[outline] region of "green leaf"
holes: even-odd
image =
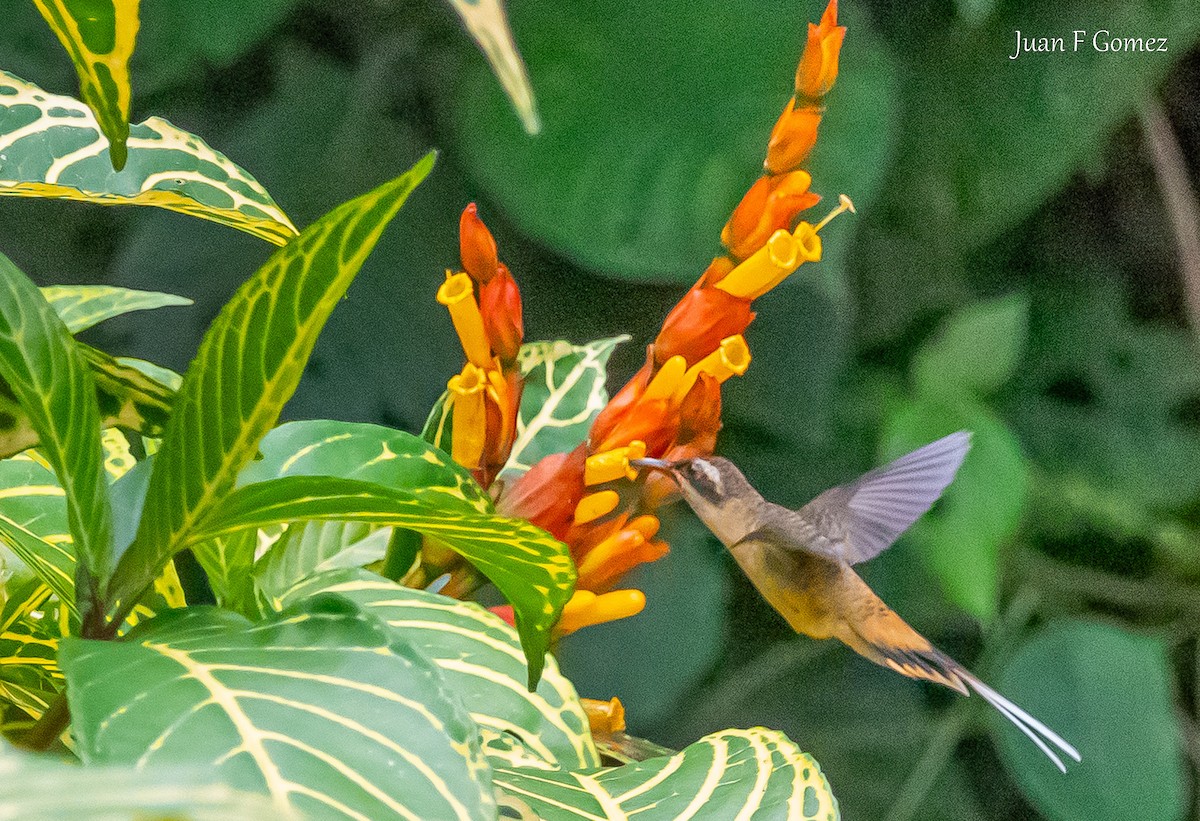
[[[0,742],[0,803],[8,818],[47,821],[144,821],[151,818],[178,821],[259,821],[264,818],[277,818],[281,821],[299,821],[295,815],[284,811],[259,796],[238,792],[213,781],[210,768],[158,767],[134,770],[126,767],[81,767],[19,752]]]
[[[257,457],[239,475],[238,484],[245,485],[285,476],[330,476],[374,482],[396,488],[416,491],[448,508],[484,514],[494,511],[491,500],[466,470],[412,434],[378,425],[324,420],[285,423],[270,431],[261,441]]]
[[[206,766],[231,788],[268,794],[278,808],[322,818],[495,818],[489,768],[478,743],[476,726],[448,692],[436,667],[410,648],[392,644],[388,629],[343,598],[322,595],[259,624],[208,606],[156,619],[124,643],[65,639],[60,659],[68,684],[68,697],[80,753],[87,764]]]
[[[573,591],[576,574],[568,547],[543,531],[523,520],[473,512],[444,504],[445,495],[437,490],[412,489],[407,491],[370,482],[330,477],[290,476],[243,486],[226,497],[189,535],[197,542],[248,528],[260,528],[273,523],[306,520],[355,521],[409,529],[438,540],[467,559],[494,584],[513,606],[529,666],[529,687],[538,681],[552,628]]]
[[[109,319],[130,312],[168,306],[184,306],[193,304],[191,299],[171,294],[103,285],[45,286],[40,290],[73,335]]]
[[[254,457],[260,440],[275,423],[281,408],[294,391],[320,331],[391,218],[433,166],[434,156],[429,154],[404,175],[331,211],[288,245],[276,252],[258,272],[241,286],[210,327],[183,382],[154,467],[137,536],[120,560],[110,591],[116,609],[127,608],[171,556],[194,538],[195,525],[231,490],[241,469]]]
[[[1003,762],[1035,806],[1051,821],[1117,821],[1130,818],[1179,819],[1186,815],[1187,780],[1179,728],[1174,718],[1173,672],[1166,645],[1157,639],[1135,635],[1104,624],[1060,621],[1049,625],[1020,648],[1003,671],[997,686],[1008,696],[1043,719],[1078,748],[1083,758],[1065,778],[1046,763],[1040,752],[1003,719],[992,721]]]
[[[249,617],[259,615],[253,572],[255,555],[259,540],[259,532],[253,529],[211,538],[192,547],[193,554],[204,571],[217,603],[221,606]]]
[[[281,246],[298,232],[256,179],[197,137],[181,130],[156,116],[130,128],[128,165],[117,175],[102,156],[105,140],[89,108],[72,98],[51,94],[6,72],[0,72],[0,196],[45,197],[83,201],[104,205],[151,205],[228,225]]]
[[[138,28],[138,0],[106,0],[98,3],[93,0],[34,0],[35,4],[69,55],[79,76],[82,98],[88,105],[110,143],[109,150],[112,166],[118,172],[126,163],[131,95],[128,65]]]
[[[998,606],[998,560],[1000,548],[1014,534],[1026,506],[1029,472],[1017,440],[1005,424],[983,406],[965,401],[949,406],[926,400],[915,400],[900,405],[886,422],[879,461],[888,461],[954,431],[964,429],[972,432],[972,447],[954,481],[934,508],[914,525],[904,538],[917,544],[949,600],[986,623],[996,617]]]
[[[84,617],[99,605],[99,588],[107,581],[111,562],[112,519],[107,495],[100,436],[100,413],[95,398],[96,387],[73,338],[34,284],[0,253],[0,376],[7,384],[19,405],[27,412],[43,452],[66,495],[67,519],[78,559],[76,586],[86,597],[78,603]]]
[[[115,359],[100,351],[82,343],[75,343],[78,353],[90,368],[101,413],[101,427],[121,426],[149,436],[160,436],[168,418],[175,393],[160,381],[166,377],[165,369],[158,369],[153,377],[147,375],[143,367],[149,364],[131,360]],[[6,458],[37,445],[40,441],[29,413],[5,393],[5,385],[0,381],[0,458]]]
[[[599,766],[599,759],[591,739],[587,718],[571,683],[560,672],[554,658],[548,656],[546,668],[534,692],[525,687],[526,667],[517,633],[502,620],[475,604],[403,587],[361,569],[333,571],[305,581],[288,592],[283,601],[287,605],[326,591],[352,600],[366,611],[381,618],[392,631],[394,640],[413,646],[440,667],[447,686],[463,703],[482,732],[485,752],[495,766],[532,766],[573,769]]]
[[[757,728],[748,730],[727,730],[711,734],[675,755],[611,768],[576,772],[497,768],[493,780],[503,794],[527,804],[534,812],[555,819],[633,817],[647,821],[695,817],[716,818],[782,818],[833,821],[839,817],[837,803],[818,764],[781,733]]]
[[[913,376],[918,392],[930,397],[951,397],[961,394],[985,394],[997,389],[1011,378],[1024,351],[1028,332],[1029,301],[1025,296],[1013,295],[970,305],[952,316],[944,323],[937,336],[922,347],[916,354],[913,365]]]
[[[284,424],[266,434],[260,446],[259,457],[242,471],[238,483],[247,484],[285,476],[331,476],[360,479],[404,490],[415,489],[444,506],[474,513],[492,513],[492,501],[465,470],[415,436],[378,425],[324,421],[310,421]],[[308,576],[322,570],[364,565],[383,557],[391,529],[361,523],[315,522],[292,524],[254,568],[255,579],[266,595],[277,597]]]
[[[609,399],[605,385],[607,361],[617,345],[630,339],[627,334],[577,346],[564,341],[535,342],[523,345],[519,354],[519,363],[524,382],[514,442],[509,459],[499,476],[507,480],[514,480],[547,455],[571,451],[586,439],[591,424]]]
[[[519,116],[527,135],[537,135],[541,129],[541,123],[525,66],[513,40],[503,6],[499,0],[447,0],[461,18],[468,32],[483,51],[497,78]]]
[[[537,91],[546,129],[532,141],[513,123],[507,104],[485,72],[476,72],[454,90],[460,95],[447,113],[456,123],[469,173],[526,234],[601,274],[625,279],[691,284],[719,249],[720,229],[743,194],[760,173],[770,129],[793,92],[793,80],[810,16],[789,4],[761,4],[750,0],[702,0],[688,4],[595,2],[565,17],[554,0],[535,0],[510,9]],[[842,190],[857,201],[879,178],[890,143],[894,73],[887,54],[871,37],[868,22],[851,6],[842,7],[850,25],[842,60],[842,75],[829,98],[829,131],[844,138],[814,171],[814,189],[832,199]]]
[[[79,617],[79,610],[76,604],[76,576],[77,564],[68,544],[64,545],[47,542],[5,516],[0,515],[0,539],[38,579],[45,583],[72,612],[75,616]]]

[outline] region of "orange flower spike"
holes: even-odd
[[[817,130],[822,117],[822,110],[813,106],[805,106],[797,107],[794,98],[788,104],[773,128],[769,138],[764,168],[767,173],[774,175],[784,174],[795,169],[807,159],[817,140]]]
[[[554,631],[555,636],[561,637],[584,627],[629,617],[641,612],[645,605],[645,596],[640,590],[622,590],[610,592],[599,596],[588,591],[577,590],[571,599],[564,608],[562,615]]]
[[[476,203],[469,203],[460,216],[460,256],[464,270],[482,284],[487,284],[497,272],[499,264],[497,246],[495,239],[479,217]]]
[[[669,548],[665,542],[657,541],[640,541],[635,545],[623,551],[613,554],[605,564],[600,565],[585,576],[584,571],[580,570],[580,587],[599,593],[605,593],[624,576],[638,566],[655,562],[667,555]]]
[[[809,190],[812,178],[807,172],[799,170],[776,176],[763,176],[748,190],[722,231],[721,239],[734,258],[741,260],[750,256],[767,242],[768,237],[776,230],[789,229],[798,214],[816,204],[820,198]],[[718,282],[721,278],[714,278],[709,282]]]
[[[714,350],[722,339],[742,333],[754,318],[749,300],[735,296],[717,287],[705,287],[690,290],[668,315],[654,344],[655,359],[660,364],[677,355],[682,355],[690,363],[696,362]]]
[[[846,27],[837,25],[837,0],[830,0],[819,25],[809,24],[807,42],[797,70],[795,87],[797,96],[810,99],[817,99],[827,94],[834,84],[838,74],[838,64],[840,51],[846,32]]]
[[[492,366],[492,356],[481,312],[475,298],[473,281],[467,274],[446,271],[447,278],[437,290],[437,300],[449,309],[454,326],[469,362],[480,368],[488,368]]]
[[[480,287],[480,308],[487,338],[493,351],[505,366],[513,366],[523,340],[523,316],[521,296],[517,284],[505,265],[500,262],[494,277]]]
[[[591,732],[595,735],[609,735],[619,732],[624,732],[626,728],[625,711],[622,704],[618,698],[614,697],[608,702],[585,698],[578,699],[584,709],[588,719]]]
[[[646,540],[652,539],[658,532],[660,528],[660,521],[655,515],[640,515],[629,522],[627,527],[633,530],[640,532]]]

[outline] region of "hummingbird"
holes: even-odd
[[[759,592],[797,631],[818,639],[837,638],[867,659],[911,678],[928,680],[968,695],[974,690],[1025,734],[1063,773],[1067,769],[1050,745],[1078,762],[1082,759],[1075,748],[1037,719],[1000,694],[934,646],[890,609],[852,568],[884,551],[932,506],[954,478],[970,447],[970,433],[960,431],[924,446],[849,483],[828,489],[796,511],[765,500],[731,461],[714,456],[668,461],[646,458],[631,461],[632,466],[664,470],[671,475],[694,512],[728,550]]]

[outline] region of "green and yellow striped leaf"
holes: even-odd
[[[78,559],[76,589],[85,591],[78,605],[84,617],[98,606],[99,590],[109,576],[112,527],[111,512],[106,489],[100,433],[100,417],[95,384],[72,336],[34,284],[0,253],[0,375],[20,407],[25,411],[47,461],[53,468],[65,496],[68,523]]]
[[[585,440],[593,420],[608,402],[606,387],[607,362],[616,346],[631,337],[624,335],[598,340],[579,346],[563,341],[537,342],[523,345],[518,356],[524,382],[514,444],[508,461],[501,473],[502,478],[514,480],[547,455],[571,451]]]
[[[163,382],[165,369],[160,369],[151,376],[140,361],[114,358],[85,344],[76,342],[78,353],[90,368],[97,402],[101,411],[100,427],[120,426],[151,437],[161,435],[174,400],[174,391]],[[0,379],[0,458],[7,458],[37,445],[40,441],[30,415],[18,402],[7,385]]]
[[[130,128],[127,166],[115,174],[104,154],[107,142],[89,108],[75,99],[50,93],[0,70],[0,196],[47,197],[84,201],[104,205],[151,205],[228,225],[281,246],[298,232],[263,187],[244,170],[196,136],[183,131],[156,116]]]
[[[448,688],[461,700],[482,732],[485,752],[494,766],[532,766],[548,769],[578,769],[599,766],[599,758],[592,741],[587,719],[573,686],[560,672],[553,657],[548,657],[545,672],[532,693],[525,686],[525,662],[518,636],[509,625],[477,604],[459,601],[428,592],[405,588],[367,571],[350,569],[321,574],[294,587],[283,599],[285,604],[298,602],[322,592],[337,593],[382,619],[393,632],[394,640],[412,645],[440,667]]]
[[[840,817],[837,803],[817,763],[780,732],[756,728],[747,730],[727,730],[711,734],[673,756],[646,760],[617,767],[573,772],[497,768],[493,779],[499,792],[527,805],[536,817],[598,821],[635,818],[639,821],[684,821],[688,819],[754,819],[758,821],[834,821]]]
[[[80,78],[81,97],[88,105],[110,143],[109,150],[112,167],[119,172],[126,163],[131,95],[128,63],[132,54],[139,25],[137,0],[34,0],[35,4],[68,53]]]
[[[169,306],[186,306],[192,304],[192,299],[166,293],[103,285],[42,286],[41,291],[72,334],[88,329],[106,320],[126,313]]]
[[[234,486],[239,472],[254,458],[259,444],[294,391],[324,323],[345,292],[389,221],[433,166],[434,154],[427,155],[404,175],[334,209],[277,252],[234,295],[210,327],[181,386],[153,468],[138,534],[119,561],[108,598],[121,616],[171,556],[188,543],[196,543],[195,528]]]
[[[567,546],[528,522],[446,506],[443,492],[418,488],[403,490],[365,481],[324,476],[289,476],[243,486],[230,494],[190,534],[198,542],[246,529],[260,528],[273,523],[310,520],[367,522],[376,525],[406,528],[436,539],[467,559],[501,591],[512,605],[528,663],[528,681],[531,689],[539,679],[552,628],[573,590],[576,574]]]
[[[0,818],[9,821],[28,819],[40,821],[148,821],[153,818],[176,821],[261,821],[268,818],[284,821],[301,821],[293,814],[281,812],[262,796],[239,792],[215,781],[209,769],[200,766],[189,768],[147,768],[136,771],[123,767],[83,767],[20,752],[0,741]]]
[[[541,123],[525,65],[515,44],[501,0],[447,0],[459,15],[469,33],[484,53],[502,87],[516,110],[527,133],[533,136],[541,131]]]
[[[258,625],[234,614],[203,606],[153,620],[123,643],[65,639],[60,655],[79,752],[88,764],[206,766],[231,788],[270,795],[275,807],[325,819],[481,819],[497,817],[489,768],[478,739],[478,728],[448,690],[437,667],[417,652],[395,643],[387,627],[344,598],[328,595],[313,597]]]

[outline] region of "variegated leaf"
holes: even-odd
[[[209,515],[192,528],[189,535],[196,543],[244,529],[260,528],[272,523],[302,521],[354,521],[408,529],[436,539],[468,560],[499,589],[512,605],[528,664],[529,687],[537,684],[552,629],[573,589],[577,574],[567,546],[527,521],[478,512],[446,504],[444,493],[417,488],[404,490],[362,480],[323,476],[286,476],[242,486],[214,506]]]
[[[0,821],[142,821],[171,818],[175,821],[258,821],[268,818],[284,821],[301,821],[296,815],[282,812],[261,796],[235,791],[218,782],[208,767],[133,769],[113,767],[84,767],[18,751],[0,741]]]
[[[191,299],[171,294],[103,285],[42,286],[41,291],[72,334],[78,333],[111,318],[130,312],[169,306],[185,306],[193,304]]]
[[[179,390],[176,412],[171,415],[151,474],[137,536],[120,558],[107,596],[117,615],[123,615],[169,559],[187,544],[195,544],[197,526],[235,485],[239,472],[254,458],[261,439],[276,422],[281,409],[295,389],[322,328],[391,219],[434,165],[434,155],[429,154],[403,175],[334,209],[277,252],[238,290],[211,325]]]
[[[364,570],[340,570],[314,577],[293,588],[283,599],[285,604],[301,601],[320,592],[332,592],[349,599],[386,622],[397,641],[412,645],[439,666],[449,688],[464,704],[481,730],[485,751],[494,766],[531,766],[547,769],[574,769],[596,767],[600,762],[588,728],[588,721],[572,685],[560,672],[554,659],[548,656],[545,671],[535,691],[531,692],[525,686],[525,662],[518,636],[508,624],[476,604],[403,587]]]
[[[533,136],[541,131],[541,123],[525,65],[516,47],[501,0],[447,0],[459,15],[470,34],[482,49],[498,79],[521,119],[525,131]]]
[[[792,819],[799,821],[834,821],[839,818],[838,805],[816,761],[779,732],[758,728],[747,730],[727,730],[711,734],[673,756],[646,760],[617,767],[572,772],[497,768],[494,778],[498,791],[526,803],[539,818],[596,820],[637,817],[638,821],[674,821],[693,818]]]
[[[169,371],[159,369],[148,376],[145,366],[149,364],[135,360],[117,359],[82,343],[76,343],[79,353],[90,368],[98,402],[102,414],[101,427],[119,426],[137,431],[145,436],[157,436],[162,433],[174,399],[174,391],[161,381],[171,375]],[[39,444],[39,439],[27,411],[18,404],[7,386],[0,379],[0,458],[11,456]]]
[[[100,418],[94,381],[68,330],[35,286],[15,265],[0,253],[0,375],[16,405],[25,412],[41,446],[42,453],[64,491],[67,519],[77,560],[77,606],[86,619],[100,607],[99,594],[112,566],[111,545],[112,523],[111,509],[105,486],[100,439]]]
[[[616,346],[631,337],[624,335],[598,340],[579,346],[563,341],[534,342],[522,346],[519,357],[524,383],[514,444],[508,461],[501,473],[502,478],[515,479],[547,455],[571,451],[585,440],[592,421],[609,400],[605,385],[607,361]]]
[[[139,0],[108,0],[98,3],[93,0],[34,0],[35,4],[68,53],[80,78],[81,97],[89,106],[110,143],[109,151],[113,168],[119,171],[125,166],[131,96],[128,65],[139,25],[138,14]]]
[[[105,205],[150,205],[225,224],[280,245],[298,233],[290,220],[255,179],[199,138],[155,117],[130,128],[128,166],[114,174],[104,153],[107,142],[88,107],[71,98],[49,93],[6,72],[0,72],[0,195],[65,198]]]
[[[258,625],[217,608],[194,608],[154,620],[124,643],[64,639],[60,660],[67,679],[73,727],[83,759],[90,764],[206,766],[233,788],[270,795],[276,808],[326,819],[496,818],[489,767],[478,741],[478,728],[447,689],[438,668],[420,654],[394,641],[388,628],[344,598],[320,594]]]

